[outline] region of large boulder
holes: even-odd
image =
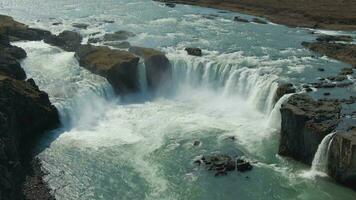
[[[3,34],[0,33],[0,54],[3,55],[8,55],[13,57],[16,59],[24,59],[27,55],[25,51],[22,48],[11,45],[10,42],[9,38],[7,35]]]
[[[139,58],[132,54],[126,51],[116,50],[101,46],[101,47],[89,45],[83,45],[76,51],[75,56],[79,62],[81,66],[96,74],[100,75],[106,78],[113,87],[117,94],[126,94],[138,92],[139,90],[138,66]]]
[[[356,128],[354,128],[349,131],[336,133],[333,139],[329,150],[328,171],[329,175],[337,181],[341,183],[349,186],[356,190]]]
[[[16,21],[11,17],[3,15],[0,15],[0,34],[5,34],[12,37],[10,38],[13,40],[42,40],[51,35],[52,34],[48,31],[39,29],[31,28],[30,28],[26,25]]]
[[[294,93],[296,92],[296,89],[293,84],[289,83],[280,83],[278,86],[277,90],[274,97],[274,101],[275,103],[279,101],[278,100],[282,97],[287,94]]]
[[[172,72],[172,67],[168,59],[163,52],[158,51],[154,49],[134,46],[129,48],[129,51],[139,56],[144,59],[144,63],[146,68],[146,73],[147,83],[150,90],[153,91],[163,90],[163,92],[168,90],[171,88]]]
[[[31,146],[33,141],[46,130],[53,128],[59,124],[59,118],[57,110],[50,102],[46,93],[39,90],[37,86],[35,87],[33,81],[32,83],[13,79],[9,77],[0,75],[0,161],[0,199],[6,200],[19,199],[23,199],[22,194],[22,186],[26,171],[24,168],[26,164],[24,163],[27,158],[23,158],[24,155],[28,155],[30,151],[29,147]]]
[[[288,156],[310,165],[319,145],[324,137],[335,129],[338,124],[340,116],[341,107],[338,102],[326,101],[316,101],[305,94],[294,94],[281,106],[281,115],[282,119],[281,128],[281,133],[279,149],[279,155]]]
[[[15,79],[22,80],[26,79],[26,75],[25,72],[18,61],[9,55],[5,54],[0,54],[0,75],[8,76]]]
[[[199,48],[187,47],[186,49],[185,47],[185,51],[189,54],[187,55],[198,56],[202,56],[202,50]]]
[[[71,51],[73,52],[77,50],[81,44],[83,38],[82,37],[79,33],[71,31],[64,31],[57,35],[52,35],[46,38],[45,38],[44,42],[45,42],[51,45],[56,46],[66,51]]]

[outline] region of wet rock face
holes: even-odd
[[[316,101],[304,94],[295,94],[288,99],[288,101],[282,104],[281,111],[282,120],[281,129],[281,134],[279,150],[279,155],[288,156],[310,165],[317,150],[318,146],[324,137],[335,129],[339,121],[341,109],[341,107],[338,102],[324,101]]]
[[[74,51],[80,46],[82,41],[82,37],[79,33],[71,31],[63,31],[63,32],[58,35],[59,36],[52,35],[48,37],[44,40],[45,42],[51,45],[56,46],[66,51]]]
[[[75,56],[79,62],[81,66],[96,74],[100,75],[106,78],[113,87],[116,93],[124,95],[126,94],[138,92],[139,90],[138,66],[139,58],[132,54],[126,51],[116,50],[111,49],[107,47],[98,47],[90,45],[82,45],[76,50]]]
[[[150,90],[154,92],[161,90],[167,91],[171,88],[172,72],[172,67],[168,59],[165,55],[165,54],[159,51],[150,48],[136,47],[130,47],[128,51],[143,58],[145,62],[147,83]]]
[[[338,182],[346,185],[356,189],[356,128],[346,132],[342,132],[336,133],[332,141],[329,152],[328,171],[329,175],[334,178]]]
[[[221,176],[229,174],[227,173],[233,171],[244,172],[252,170],[253,166],[247,161],[241,158],[235,158],[231,156],[224,154],[219,154],[215,155],[202,156],[198,159],[197,159],[193,162],[198,165],[203,165],[207,167],[207,170],[215,172],[215,176]]]
[[[0,54],[0,75],[5,75],[15,79],[22,80],[26,79],[26,75],[25,72],[18,61],[9,55]]]
[[[0,54],[3,55],[8,55],[14,58],[15,59],[24,59],[27,55],[25,51],[21,48],[14,46],[10,44],[10,40],[8,36],[0,33]]]
[[[0,160],[0,199],[8,200],[17,199],[22,199],[22,184],[25,174],[23,161],[20,156],[30,150],[27,148],[35,138],[44,131],[48,129],[53,128],[59,123],[59,119],[57,110],[49,101],[47,94],[41,91],[31,83],[24,81],[16,80],[9,77],[0,75]]]
[[[261,19],[257,18],[253,18],[252,21],[252,22],[260,24],[267,24],[267,22]]]
[[[294,93],[296,92],[296,88],[292,85],[294,84],[288,83],[282,83],[284,84],[279,84],[275,95],[274,100],[275,103],[279,101],[278,100],[282,97],[287,94]]]
[[[235,16],[234,19],[234,21],[246,23],[250,22],[249,21],[249,20],[242,18],[238,16]]]
[[[193,48],[189,47],[184,49],[186,50],[184,51],[187,51],[188,55],[198,56],[202,56],[202,50],[198,48]]]
[[[339,41],[350,42],[354,39],[350,36],[344,35],[337,36],[329,35],[321,35],[323,36],[319,36],[316,40],[320,42],[332,42]]]

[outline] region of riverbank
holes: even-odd
[[[292,0],[279,1],[277,0],[266,0],[262,1],[250,0],[228,0],[224,1],[214,0],[159,0],[157,1],[173,3],[194,5],[225,10],[233,11],[267,18],[271,22],[279,24],[283,24],[289,26],[336,30],[356,30],[356,2],[351,0],[347,1],[321,0],[308,0],[303,2]]]

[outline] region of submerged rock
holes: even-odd
[[[88,24],[80,23],[76,23],[72,24],[73,27],[81,29],[86,29],[90,26]]]
[[[173,8],[177,5],[174,3],[165,3],[165,6],[172,8]]]
[[[135,46],[136,47],[130,47],[128,51],[143,58],[144,60],[145,65],[146,69],[146,74],[147,82],[148,86],[151,91],[155,92],[159,90],[164,92],[169,90],[170,88],[171,90],[172,71],[172,67],[168,59],[163,52],[158,51],[154,49],[148,48],[139,47]]]
[[[244,23],[248,23],[249,21],[249,20],[242,18],[238,16],[235,16],[234,19],[234,21],[243,22]]]
[[[320,143],[324,137],[335,129],[339,122],[341,107],[338,102],[324,101],[316,101],[305,94],[295,94],[288,99],[281,107],[281,115],[282,119],[281,128],[281,135],[279,149],[279,155],[288,156],[310,165]]]
[[[235,171],[244,172],[249,171],[253,169],[253,166],[247,161],[241,158],[234,158],[228,155],[224,154],[218,154],[214,155],[203,156],[199,159],[195,160],[194,163],[199,164],[199,165],[204,164],[207,168],[210,171],[214,171],[216,176],[228,175],[228,172]]]
[[[344,184],[356,190],[356,127],[348,131],[336,133],[331,143],[329,151],[328,170],[329,175],[334,178],[338,182]]]
[[[134,33],[127,31],[119,30],[121,31],[118,31],[114,33],[109,33],[105,34],[103,40],[106,41],[112,41],[123,40],[127,40],[128,38],[136,36]]]
[[[126,51],[116,50],[101,46],[100,47],[89,45],[83,45],[76,50],[75,56],[79,62],[81,66],[96,74],[100,75],[106,78],[113,87],[117,94],[127,94],[137,92],[139,91],[138,64],[139,58],[132,54]]]
[[[252,22],[260,24],[268,24],[266,21],[259,18],[254,18],[253,17]]]
[[[195,48],[187,47],[189,48],[185,48],[185,50],[189,55],[198,56],[202,56],[202,50],[199,48]]]
[[[79,33],[71,31],[63,31],[63,32],[56,36],[57,35],[52,35],[48,37],[44,40],[45,42],[51,45],[56,46],[66,51],[74,51],[80,46],[82,41],[82,37]]]

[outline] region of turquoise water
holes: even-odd
[[[314,40],[315,35],[309,34],[310,30],[274,25],[247,24],[232,21],[236,13],[223,13],[218,10],[179,5],[174,8],[169,8],[148,0],[104,0],[100,1],[86,0],[73,1],[15,0],[0,1],[1,13],[12,15],[17,19],[33,26],[50,30],[56,33],[69,29],[79,31],[87,40],[92,33],[100,32],[98,36],[119,30],[133,31],[137,35],[129,40],[130,44],[156,48],[166,52],[173,66],[173,74],[175,90],[171,98],[159,97],[148,100],[143,92],[137,101],[123,102],[113,94],[112,89],[105,79],[92,74],[79,66],[72,52],[67,52],[40,42],[16,42],[28,52],[28,58],[22,62],[29,77],[33,77],[41,88],[49,93],[51,101],[59,109],[63,126],[49,134],[39,146],[41,159],[48,174],[45,179],[53,189],[53,194],[60,200],[83,199],[193,199],[215,200],[220,199],[267,200],[352,199],[356,197],[356,192],[335,184],[327,178],[310,172],[309,167],[277,155],[279,115],[278,106],[273,108],[273,97],[279,81],[294,82],[298,87],[303,83],[316,81],[318,77],[332,75],[348,65],[313,54],[302,48],[300,42]],[[254,164],[252,172],[242,173],[235,172],[223,177],[215,177],[212,172],[193,164],[194,159],[198,156],[217,152],[244,156]],[[183,49],[188,46],[203,48],[203,58],[188,56]],[[90,25],[87,30],[74,29],[71,23],[86,23]],[[354,85],[338,95],[356,94]],[[236,136],[236,141],[228,140],[228,136]],[[192,144],[197,140],[201,142],[200,147]],[[107,24],[104,20],[114,20],[114,24]],[[318,72],[319,67],[325,68],[327,72]],[[63,22],[58,26],[52,26],[53,22]]]

